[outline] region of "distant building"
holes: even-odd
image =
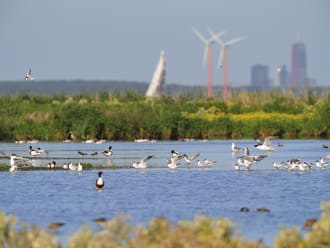
[[[278,65],[275,70],[274,81],[273,86],[276,87],[286,88],[289,87],[289,73],[285,65]]]
[[[252,66],[251,71],[251,84],[253,88],[258,89],[268,89],[270,85],[268,84],[270,83],[269,76],[269,71],[268,66],[259,64],[255,64],[257,65]]]
[[[291,87],[294,88],[300,88],[308,86],[309,82],[307,74],[307,68],[306,49],[304,43],[300,42],[297,42],[292,45],[292,61],[291,67],[292,65],[291,72]]]
[[[152,79],[148,88],[146,92],[146,96],[149,97],[157,97],[163,95],[164,91],[164,87],[166,80],[166,67],[165,52],[162,50],[160,54],[159,60],[153,75]]]

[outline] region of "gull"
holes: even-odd
[[[274,162],[273,161],[272,166],[277,169],[281,168],[284,164],[283,162]]]
[[[254,146],[258,149],[266,151],[275,151],[275,149],[269,145],[271,145],[272,138],[273,139],[278,138],[277,136],[268,136],[263,140],[265,141],[261,144],[257,144]]]
[[[113,156],[112,155],[113,151],[112,153],[112,147],[110,146],[109,145],[108,149],[103,151],[102,153],[107,157]]]
[[[174,159],[175,158],[181,159],[183,156],[183,154],[178,152],[174,150],[171,150],[171,155]]]
[[[41,153],[36,150],[33,149],[31,145],[29,147],[29,154],[32,156],[37,156],[41,154]]]
[[[231,148],[232,152],[237,152],[241,151],[241,148],[237,146],[233,143],[232,144]]]
[[[330,160],[330,154],[322,157],[323,159]]]
[[[234,169],[238,171],[239,169],[240,171],[240,167],[241,167],[237,162],[235,165],[234,163]]]
[[[137,169],[143,169],[147,168],[147,161],[153,157],[154,156],[150,155],[145,157],[139,161],[134,161],[133,163],[133,167]]]
[[[64,163],[63,166],[62,166],[64,170],[68,170],[69,168],[67,163]]]
[[[77,171],[77,165],[73,165],[72,161],[71,163],[70,161],[68,165],[69,170],[73,171]]]
[[[79,162],[77,166],[77,171],[80,172],[83,170],[83,167],[81,163]]]
[[[13,173],[17,171],[18,166],[16,165],[12,165],[11,167],[10,165],[9,172]]]
[[[99,171],[98,174],[98,179],[96,179],[95,184],[96,189],[102,189],[104,186],[104,182],[102,176],[103,176],[103,172],[101,171]]]
[[[316,166],[316,167],[320,168],[324,168],[330,165],[330,162],[325,162],[323,158],[320,158],[320,160],[316,160],[315,164]]]
[[[310,163],[304,162],[302,162],[298,164],[298,166],[299,170],[304,171],[311,171],[312,169],[312,165]]]
[[[177,168],[178,168],[179,163],[180,165],[179,160],[179,158],[177,157],[172,157],[168,159],[168,167],[173,170]]]
[[[183,154],[183,157],[186,162],[186,163],[191,164],[193,161],[194,160],[200,155],[199,152],[198,154],[190,155],[190,156],[186,154]]]
[[[250,155],[250,151],[249,151],[248,147],[245,147],[243,148],[244,154],[243,158],[248,160],[253,161],[255,162],[260,161],[266,157],[268,156],[266,155],[255,155],[257,156]]]
[[[197,165],[200,167],[207,167],[212,165],[216,163],[215,161],[211,161],[207,159],[203,159],[205,160],[199,160],[197,161]]]
[[[32,71],[30,68],[29,70],[25,75],[24,79],[27,81],[35,80],[34,79],[32,76]]]

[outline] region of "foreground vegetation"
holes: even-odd
[[[7,216],[2,212],[0,212],[0,247],[13,248],[27,248],[31,247],[56,248],[66,247],[70,248],[99,247],[128,247],[132,248],[145,247],[166,247],[170,248],[175,247],[208,247],[245,248],[266,247],[262,241],[253,242],[240,237],[237,227],[229,220],[224,218],[218,218],[214,219],[204,216],[198,216],[192,221],[181,221],[176,224],[172,224],[164,218],[158,218],[151,220],[146,227],[139,225],[134,226],[129,223],[129,217],[122,215],[110,221],[100,219],[96,221],[102,228],[94,233],[90,226],[84,225],[71,236],[68,239],[66,246],[61,244],[53,231],[65,223],[52,223],[47,230],[34,225],[29,226],[24,222],[20,228],[17,228],[17,218],[11,215]],[[278,248],[315,248],[330,247],[330,203],[321,203],[321,218],[313,224],[307,232],[303,234],[298,227],[288,228],[283,228],[275,238],[273,247]]]
[[[59,94],[47,96],[24,94],[9,96],[0,96],[0,140],[5,141],[36,139],[46,141],[60,141],[66,139],[71,130],[80,141],[93,138],[111,140],[132,140],[140,138],[163,140],[176,140],[184,138],[204,139],[251,138],[260,138],[270,135],[276,135],[282,138],[330,138],[330,95],[319,98],[310,92],[298,96],[291,93],[246,93],[242,92],[234,94],[226,101],[212,98],[206,99],[202,98],[196,99],[185,97],[165,97],[157,99],[147,99],[141,94],[128,91],[124,93],[114,93],[102,92],[98,94],[86,94],[71,96],[66,96]]]

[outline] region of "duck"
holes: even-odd
[[[47,165],[47,168],[53,169],[54,167],[55,169],[56,163],[55,161],[51,161],[53,162],[49,162]]]
[[[42,154],[36,150],[33,149],[31,145],[29,147],[29,154],[32,156],[38,156]]]
[[[102,176],[103,176],[103,172],[101,171],[99,171],[98,174],[98,179],[96,179],[95,184],[96,189],[103,189],[104,187],[104,182]]]
[[[112,151],[112,146],[109,146],[107,150],[105,150],[102,152],[104,155],[104,156],[108,157],[112,156],[113,152]]]
[[[139,161],[134,161],[133,163],[133,167],[137,169],[143,169],[147,168],[147,161],[153,157],[154,156],[150,155],[145,157]]]

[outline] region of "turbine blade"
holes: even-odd
[[[193,31],[198,38],[206,45],[208,41],[207,40],[203,35],[194,28],[193,27]]]
[[[247,37],[238,37],[240,38],[233,39],[229,41],[226,42],[226,45],[229,46],[234,44],[246,38]]]
[[[219,38],[222,37],[226,32],[227,31],[218,32],[220,33],[215,33],[212,29],[208,28],[208,32],[210,33],[211,37],[210,41],[216,41],[218,43],[223,43],[223,41]]]
[[[218,63],[218,68],[222,68],[223,64],[224,50],[225,49],[224,46],[222,46],[220,51]]]

